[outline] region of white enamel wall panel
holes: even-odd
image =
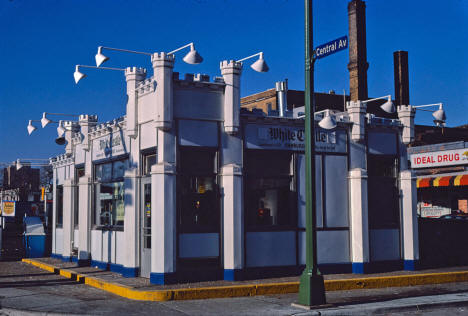
[[[155,129],[153,122],[149,122],[142,124],[140,127],[140,143],[141,149],[145,149],[153,147],[155,147],[157,143],[156,127]]]
[[[294,231],[284,231],[280,232],[248,232],[246,235],[246,266],[249,267],[274,266],[279,266],[296,265],[296,240]]]
[[[399,229],[370,229],[370,242],[371,252],[370,250],[371,261],[397,260],[400,259],[400,246]]]
[[[58,227],[55,231],[55,253],[58,254],[62,254],[63,252],[63,229],[59,229]]]
[[[77,229],[75,229],[73,235],[74,233],[73,238],[73,247],[78,248],[79,246],[79,230]]]
[[[325,264],[350,263],[349,237],[349,233],[346,229],[342,231],[317,231],[317,259],[319,264]],[[306,264],[306,246],[305,244],[306,232],[299,232],[299,263],[303,265]]]
[[[180,234],[179,239],[179,256],[182,258],[215,257],[219,256],[219,234],[215,233],[193,233],[191,234]]]
[[[125,263],[125,255],[126,243],[125,236],[124,232],[118,231],[113,233],[117,234],[116,235],[116,238],[112,239],[115,241],[114,250],[115,248],[115,263],[124,265]]]
[[[91,233],[91,259],[97,261],[103,261],[102,254],[102,231],[98,230],[92,230]]]

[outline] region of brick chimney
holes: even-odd
[[[394,61],[394,73],[395,95],[395,99],[396,105],[409,105],[409,84],[408,61],[408,51],[397,51],[393,53]]]
[[[363,100],[368,99],[367,72],[369,65],[367,61],[366,44],[366,19],[365,12],[366,4],[361,0],[353,0],[348,3],[349,38],[349,61],[348,68],[350,76],[350,96],[352,101]]]

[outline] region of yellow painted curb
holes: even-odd
[[[144,291],[138,290],[131,287],[110,282],[94,277],[79,273],[69,269],[63,269],[31,259],[22,259],[22,261],[40,268],[114,294],[128,299],[148,301],[188,300],[201,299],[251,296],[275,294],[297,293],[299,289],[299,282],[272,283],[196,288]],[[468,271],[460,271],[456,272],[447,272],[392,276],[355,278],[353,279],[329,280],[325,280],[325,291],[335,291],[378,288],[411,286],[418,285],[447,283],[468,281]]]

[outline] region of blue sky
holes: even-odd
[[[0,0],[0,56],[2,73],[0,83],[0,161],[5,162],[20,158],[46,158],[63,152],[64,148],[55,144],[56,130],[49,126],[27,135],[26,127],[29,119],[40,119],[42,112],[77,113],[97,114],[102,122],[125,114],[124,75],[117,72],[86,69],[82,71],[89,75],[76,86],[73,80],[74,64],[94,65],[94,56],[99,45],[149,52],[168,51],[193,41],[205,61],[199,65],[186,65],[182,61],[183,54],[177,56],[175,71],[182,73],[204,73],[213,76],[220,75],[219,62],[225,59],[238,59],[262,50],[271,69],[267,74],[257,73],[245,66],[241,86],[243,96],[274,87],[276,81],[288,78],[290,89],[304,89],[304,24],[303,1],[297,0],[176,0],[170,1],[148,0],[131,1],[117,0]],[[468,0],[435,1],[369,0],[367,4],[367,29],[368,83],[370,96],[394,95],[392,52],[405,49],[409,52],[410,100],[412,105],[443,102],[448,116],[447,126],[456,126],[468,123]],[[314,0],[314,42],[315,46],[348,34],[347,0]],[[344,51],[322,59],[316,63],[316,91],[349,91],[348,52]],[[111,59],[104,66],[115,67],[139,66],[152,69],[148,56],[107,52]],[[432,124],[430,113],[417,113],[416,123]]]

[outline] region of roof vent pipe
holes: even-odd
[[[287,109],[287,100],[288,82],[286,78],[284,81],[282,81],[276,82],[277,105],[278,112],[280,117],[284,117],[285,116],[285,112]]]

